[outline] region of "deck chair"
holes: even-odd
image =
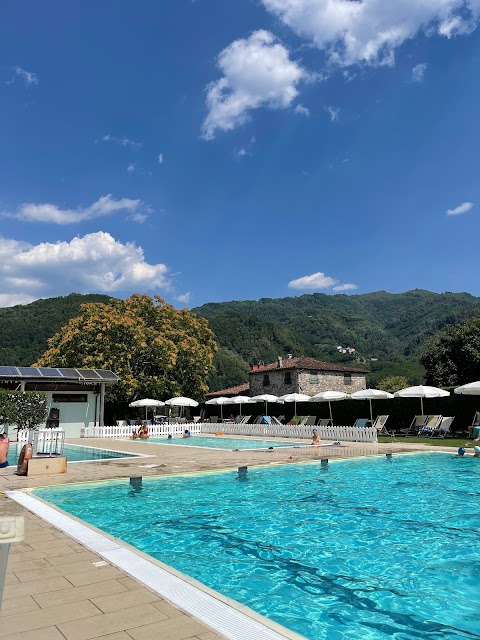
[[[200,416],[193,416],[193,422],[196,423],[200,422],[202,419],[202,417]]]
[[[298,426],[302,424],[305,418],[305,416],[299,416],[295,415],[290,421],[289,424],[294,426]]]
[[[450,428],[453,422],[454,417],[442,417],[440,424],[433,430],[431,437],[436,437],[443,438],[450,434]]]
[[[370,421],[369,419],[358,418],[355,420],[355,424],[354,422],[353,427],[363,428],[367,426]]]
[[[410,435],[417,435],[419,431],[425,424],[429,416],[423,415],[415,415],[409,427],[400,430],[395,435],[402,435],[406,437]]]
[[[321,418],[317,421],[316,426],[321,427],[326,427],[333,426],[333,422],[332,421],[330,418]]]
[[[209,420],[211,424],[215,424],[219,422],[219,420],[218,416],[211,416]]]
[[[475,414],[471,424],[467,426],[468,434],[469,432],[469,437],[473,437],[473,431],[476,427],[480,426],[480,411],[477,411]]]
[[[390,436],[394,435],[387,431],[385,425],[388,419],[389,415],[380,415],[378,416],[377,416],[373,424],[373,425],[377,430],[377,435],[386,435]]]
[[[302,426],[314,426],[316,421],[316,417],[314,416],[306,416],[306,417],[303,423],[302,422]]]
[[[277,425],[284,426],[283,422],[278,418],[273,416],[271,418],[271,423],[275,425]]]
[[[431,437],[433,433],[439,426],[442,420],[442,415],[428,415],[426,421],[423,426],[419,429],[418,434],[420,436]]]
[[[116,426],[121,427],[127,426],[127,421],[125,420],[116,420]]]

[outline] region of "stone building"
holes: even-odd
[[[240,395],[254,396],[268,393],[273,395],[280,396],[290,393],[302,393],[313,396],[321,391],[331,390],[352,393],[366,388],[366,371],[364,370],[333,363],[324,362],[308,357],[297,357],[284,359],[278,356],[276,363],[266,365],[261,362],[257,365],[252,366],[249,376],[249,384],[241,385],[207,394],[208,399],[222,396],[226,397]]]
[[[301,393],[313,396],[321,391],[329,390],[350,393],[366,388],[366,371],[339,364],[324,362],[308,357],[297,357],[284,359],[278,356],[276,363],[266,365],[262,363],[253,366],[249,374],[249,395],[254,396],[266,393],[281,396],[290,393]]]

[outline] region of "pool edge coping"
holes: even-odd
[[[34,488],[6,491],[7,498],[11,499],[71,537],[154,592],[166,601],[171,603],[229,640],[307,640],[305,637],[263,616],[252,609],[210,588],[199,581],[152,557],[129,544],[82,520],[33,494]],[[248,628],[245,633],[245,622]]]

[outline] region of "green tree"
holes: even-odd
[[[136,294],[126,300],[112,300],[106,304],[82,304],[80,316],[72,319],[49,341],[49,348],[34,366],[76,367],[109,369],[117,373],[121,381],[111,389],[112,399],[122,402],[129,402],[141,397],[165,398],[177,395],[187,395],[200,400],[208,390],[206,381],[213,367],[213,355],[217,348],[213,335],[206,320],[198,317],[186,310],[177,310],[159,297]]]
[[[15,425],[16,430],[29,429],[37,429],[41,424],[45,422],[47,415],[47,394],[43,392],[26,391],[28,392],[0,390],[0,423]]]
[[[401,376],[391,376],[380,380],[378,384],[378,388],[382,390],[390,393],[394,393],[400,389],[405,388],[409,386],[410,382],[407,377]]]
[[[426,370],[426,383],[438,386],[455,386],[478,380],[480,379],[480,316],[458,324],[447,327],[443,333],[430,339],[421,360]]]

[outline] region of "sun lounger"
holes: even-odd
[[[450,435],[450,428],[453,422],[454,417],[442,417],[440,424],[434,429],[431,435],[432,438],[435,437],[443,438],[448,435]]]
[[[271,418],[271,423],[275,425],[279,425],[284,426],[282,421],[278,418],[273,416]]]
[[[476,412],[473,419],[471,424],[467,428],[469,435],[469,437],[475,437],[474,434],[473,436],[475,427],[479,427],[480,425],[480,412]]]
[[[375,420],[373,424],[373,425],[377,430],[377,435],[386,435],[391,436],[394,434],[392,434],[386,429],[385,425],[388,419],[389,415],[379,415]]]
[[[315,425],[316,417],[314,416],[306,416],[306,417],[303,423],[302,422],[302,426],[313,426]]]
[[[428,415],[426,421],[422,427],[418,431],[418,436],[431,437],[433,433],[439,426],[442,420],[442,415]]]
[[[368,426],[368,423],[371,421],[368,419],[358,418],[355,420],[355,424],[354,422],[353,427],[364,428]]]
[[[289,423],[290,424],[294,426],[298,426],[303,424],[303,421],[307,418],[304,416],[293,416]]]
[[[401,435],[406,437],[410,435],[417,435],[419,431],[425,424],[428,418],[428,415],[415,415],[409,427],[405,429],[400,429],[396,435]]]
[[[333,426],[333,423],[331,419],[329,418],[321,418],[317,421],[316,426],[321,427],[326,427]]]

